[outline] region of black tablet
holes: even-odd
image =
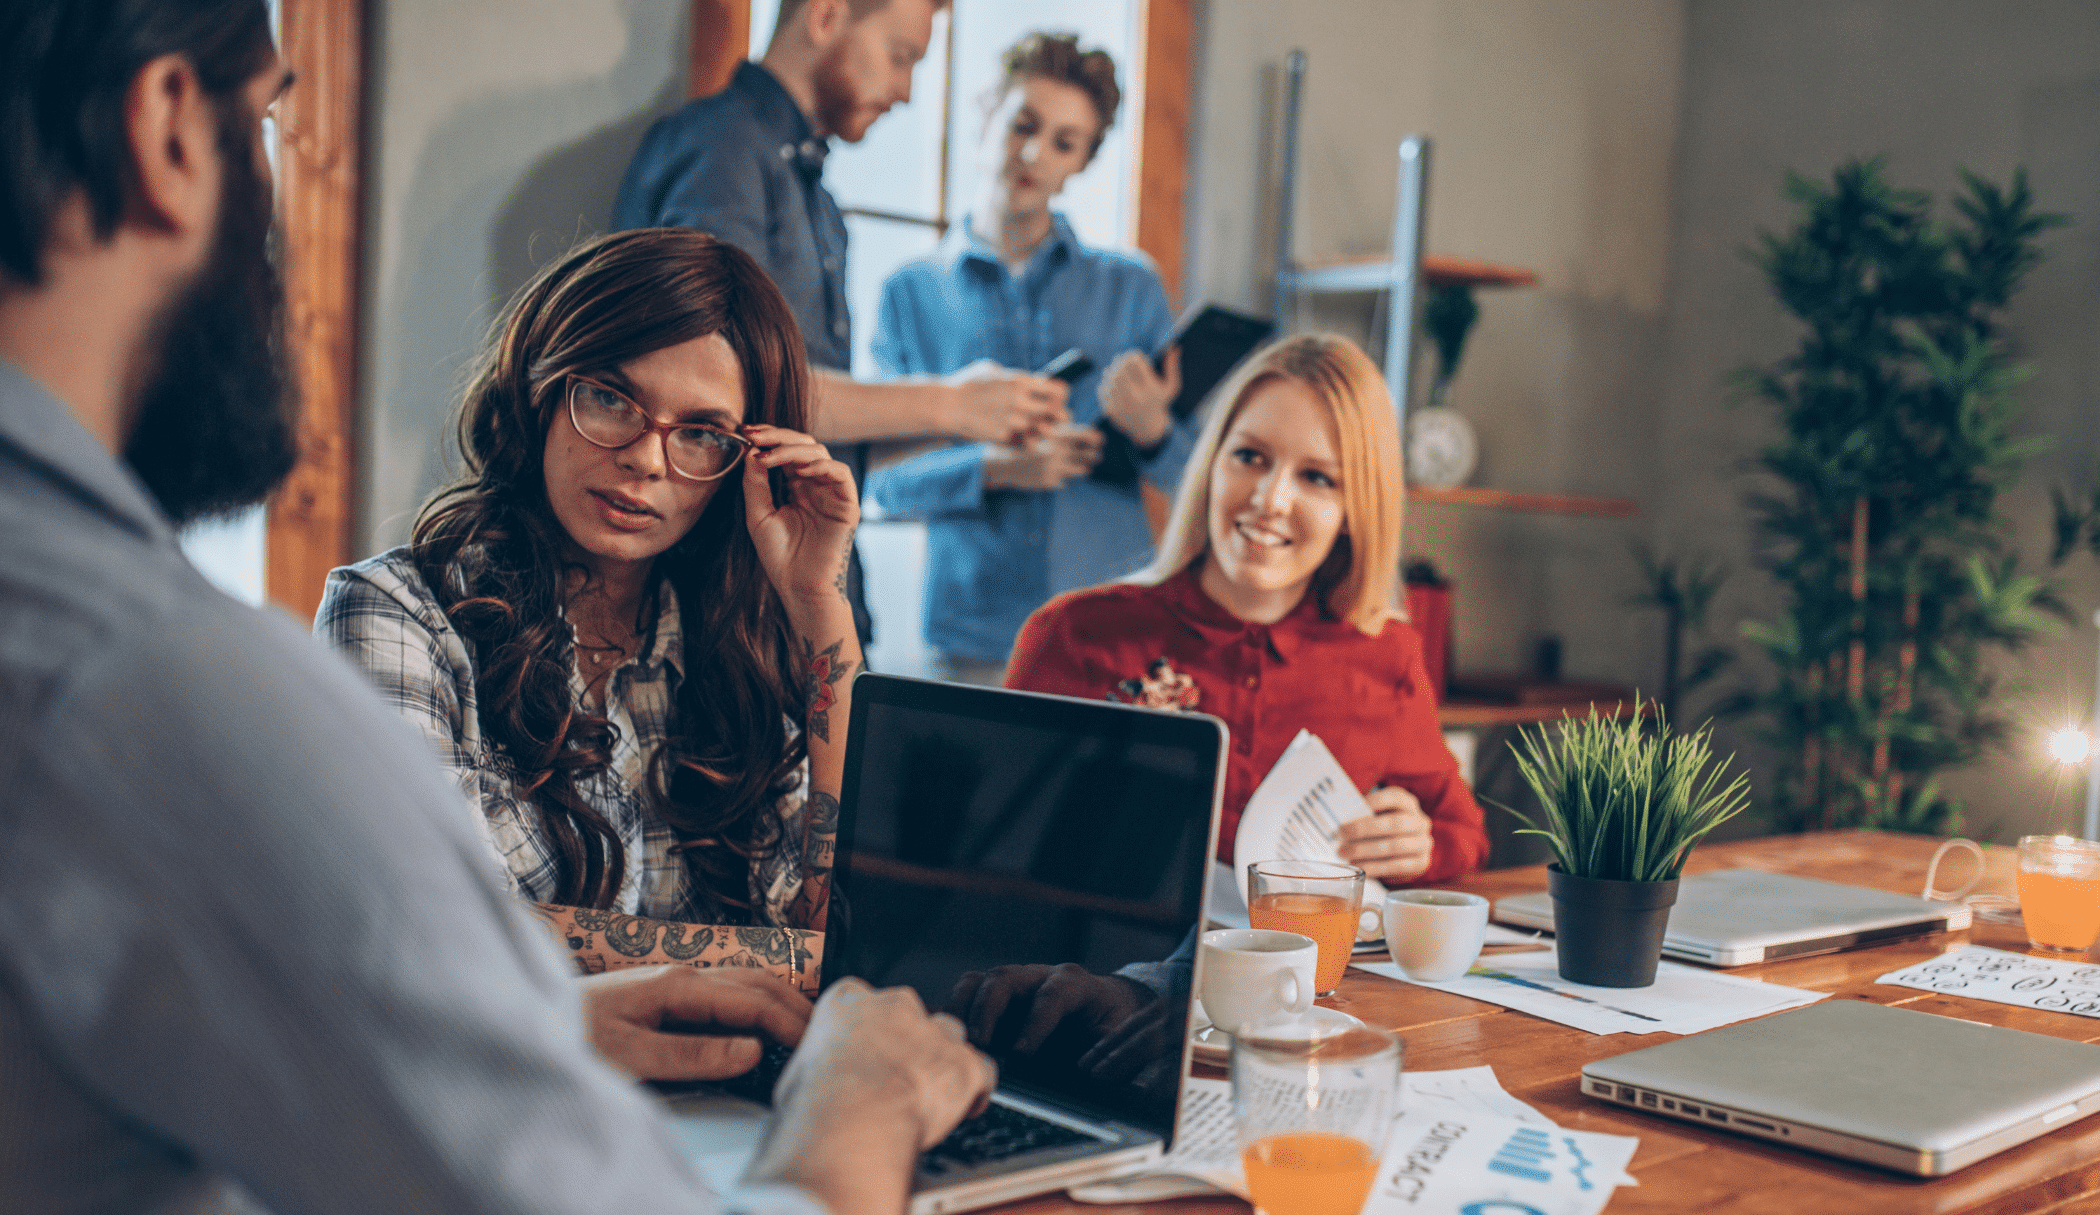
[[[1166,349],[1180,346],[1182,389],[1170,407],[1177,422],[1193,413],[1234,368],[1272,335],[1274,323],[1207,303],[1188,310],[1153,356],[1155,367],[1163,369]],[[1100,424],[1106,438],[1101,459],[1091,471],[1091,480],[1134,490],[1139,479],[1138,456],[1129,439],[1104,419]]]

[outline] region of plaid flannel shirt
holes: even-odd
[[[472,655],[402,547],[330,573],[314,625],[315,633],[351,660],[429,742],[437,758],[481,811],[481,829],[509,882],[528,900],[554,902],[556,857],[537,805],[516,790],[516,765],[481,732]],[[606,714],[616,728],[611,764],[578,780],[577,794],[615,826],[625,848],[626,871],[614,910],[668,920],[700,923],[709,918],[675,845],[674,831],[651,804],[645,778],[650,758],[666,740],[684,663],[677,597],[667,581],[660,584],[656,623],[640,651],[608,676]],[[802,886],[801,860],[790,847],[752,865],[746,897],[764,925],[794,927],[786,911]],[[806,760],[799,785],[777,805],[785,840],[797,839],[808,776]],[[580,701],[586,684],[572,654],[571,689]]]

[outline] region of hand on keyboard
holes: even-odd
[[[592,1045],[602,1057],[640,1080],[716,1080],[749,1072],[760,1060],[762,1042],[792,1045],[801,1041],[811,1015],[811,1003],[793,986],[763,971],[736,969],[701,970],[675,965],[612,971],[583,979]]]
[[[752,1183],[778,1182],[803,1186],[834,1210],[900,1210],[918,1154],[942,1141],[963,1117],[984,1110],[997,1077],[991,1061],[967,1045],[961,1024],[948,1015],[929,1015],[915,993],[905,987],[879,991],[849,977],[836,982],[818,1003],[804,1039],[777,1086],[773,1127],[745,1178]]]

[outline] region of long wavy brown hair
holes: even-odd
[[[606,373],[648,353],[714,333],[726,338],[743,373],[746,420],[806,431],[810,385],[804,348],[792,314],[776,286],[749,255],[702,232],[645,228],[592,239],[545,269],[516,295],[497,322],[455,418],[464,473],[425,504],[412,530],[411,559],[474,655],[481,730],[515,769],[514,786],[537,806],[558,855],[558,903],[609,908],[624,881],[625,853],[614,826],[579,796],[578,783],[609,765],[614,739],[610,722],[582,711],[570,691],[574,638],[561,613],[565,592],[585,570],[566,555],[569,542],[547,499],[542,466],[549,430],[559,416],[568,375]],[[772,805],[794,782],[807,747],[787,723],[806,718],[806,697],[789,677],[785,615],[746,531],[744,497],[731,479],[683,539],[655,560],[651,577],[669,580],[681,610],[685,666],[667,744],[650,758],[647,797],[673,828],[689,870],[717,922],[749,922],[748,866],[783,843]],[[657,595],[645,593],[640,635],[652,628]]]

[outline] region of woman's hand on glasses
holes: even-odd
[[[826,447],[807,434],[766,425],[746,425],[739,433],[755,446],[742,471],[748,531],[769,578],[793,617],[798,607],[845,606],[846,569],[859,516],[858,489],[846,464],[831,457]],[[767,474],[775,468],[782,470],[787,487],[786,503],[776,505]]]

